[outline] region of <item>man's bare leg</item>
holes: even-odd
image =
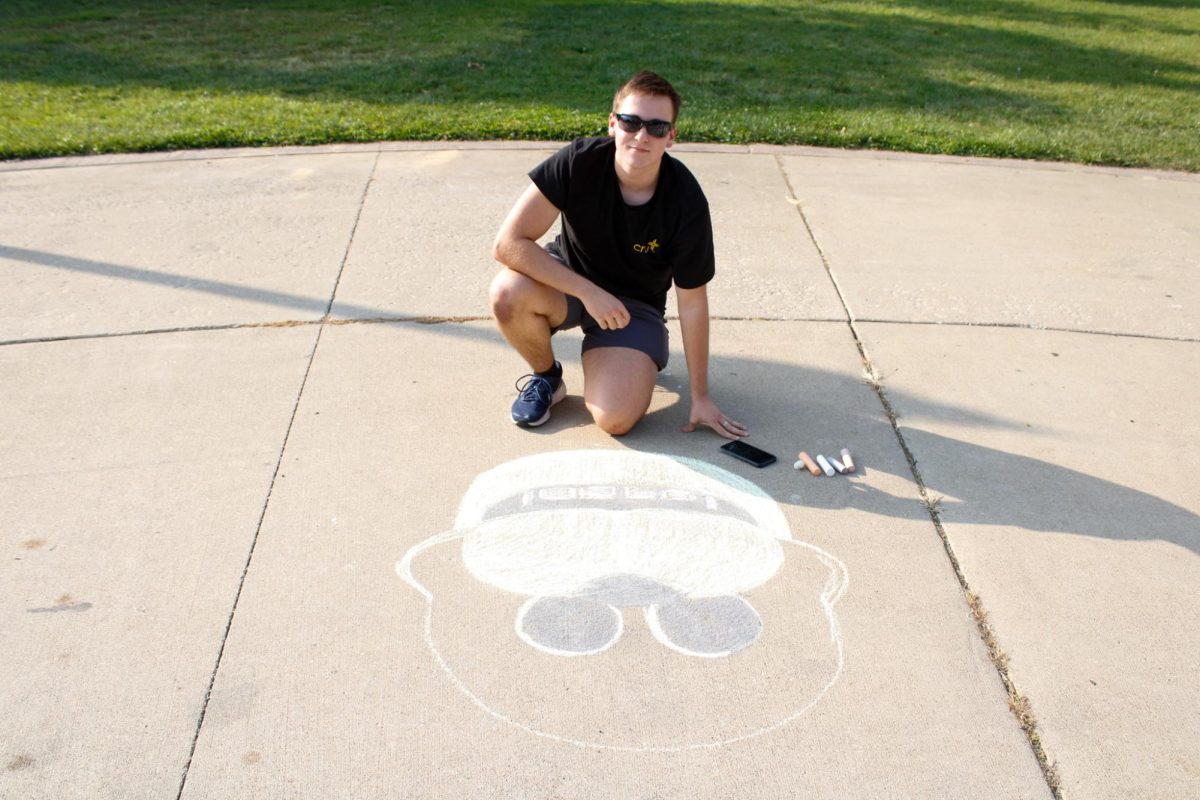
[[[567,311],[567,300],[563,293],[553,288],[537,282],[522,273],[502,267],[490,285],[490,296],[492,311],[502,335],[527,362],[534,372],[544,372],[553,368],[555,360],[551,344],[551,330],[564,321]]]
[[[598,347],[586,351],[582,357],[585,383],[584,394],[585,404],[599,427],[611,435],[618,436],[629,432],[645,414],[649,406],[658,370],[653,360],[646,354],[638,350],[622,347]]]

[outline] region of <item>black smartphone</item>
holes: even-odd
[[[777,460],[775,456],[740,440],[735,440],[722,445],[720,449],[738,459],[756,467],[761,468],[773,463]]]

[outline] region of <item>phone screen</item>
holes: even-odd
[[[722,445],[721,449],[734,457],[760,468],[773,463],[777,460],[774,455],[739,440],[735,440]]]

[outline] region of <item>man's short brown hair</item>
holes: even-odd
[[[617,90],[613,102],[613,111],[616,112],[623,100],[627,97],[634,94],[653,96],[665,96],[671,100],[673,108],[672,123],[676,121],[682,100],[680,95],[666,79],[654,72],[643,70],[634,75]]]

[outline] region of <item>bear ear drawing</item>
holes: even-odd
[[[608,649],[622,636],[623,620],[620,611],[612,606],[581,597],[558,597],[535,597],[526,601],[517,612],[515,622],[517,635],[528,644],[541,651],[560,656],[592,655]]]
[[[687,655],[712,658],[728,656],[747,647],[757,639],[763,628],[762,619],[749,602],[736,594],[715,597],[697,598],[679,597],[664,604],[649,606],[645,612],[646,621],[656,639],[668,648]]]

